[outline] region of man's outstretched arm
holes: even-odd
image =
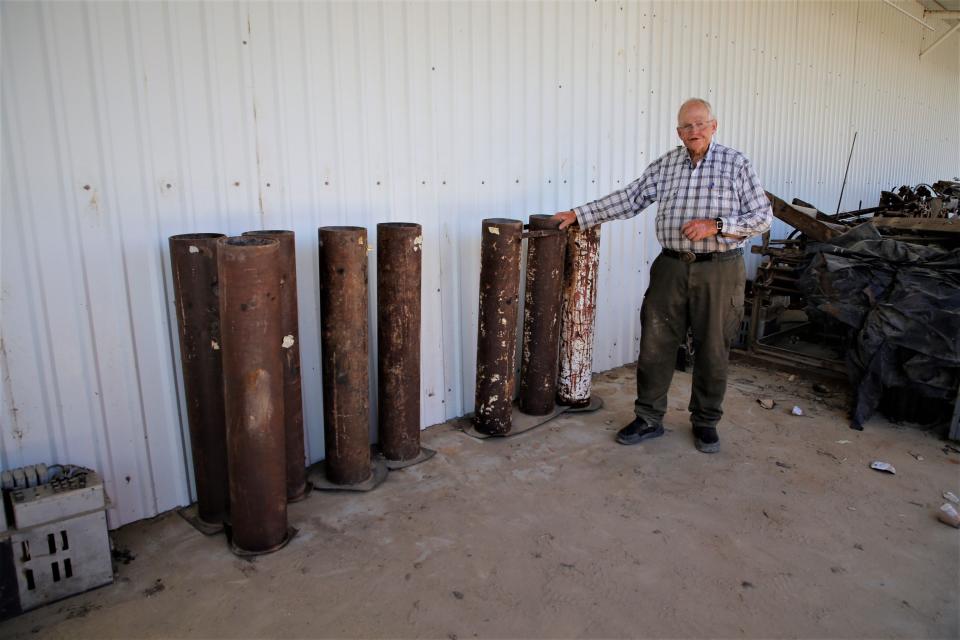
[[[561,230],[577,223],[581,228],[588,228],[615,219],[627,219],[635,216],[657,200],[656,180],[659,170],[659,162],[655,162],[648,167],[640,177],[625,187],[599,199],[568,211],[558,212],[553,216],[553,220],[559,220]]]

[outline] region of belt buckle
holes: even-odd
[[[696,261],[696,254],[691,251],[681,251],[679,256],[682,261],[689,264]]]

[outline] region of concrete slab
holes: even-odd
[[[431,461],[392,473],[376,492],[315,493],[289,508],[290,524],[301,531],[282,551],[249,560],[234,557],[221,536],[205,537],[173,513],[114,532],[117,547],[133,560],[119,566],[116,584],[23,615],[0,626],[3,638],[159,637],[550,637],[958,637],[960,532],[935,521],[943,490],[960,493],[960,456],[931,434],[874,419],[863,433],[848,430],[840,394],[817,401],[804,380],[740,365],[733,367],[719,454],[705,455],[695,451],[686,413],[691,376],[676,374],[663,437],[628,448],[614,443],[614,432],[631,419],[635,377],[628,367],[597,376],[594,388],[606,407],[593,414],[565,414],[539,429],[507,439],[477,441],[444,424],[423,432],[423,444],[438,452]],[[870,461],[886,460],[898,468],[895,476],[870,470]],[[776,408],[765,411],[756,398],[775,398]],[[802,406],[805,417],[789,415],[793,405]]]

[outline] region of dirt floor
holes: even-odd
[[[934,435],[874,418],[862,433],[847,429],[840,395],[817,399],[808,381],[739,364],[733,368],[721,430],[722,452],[709,456],[694,450],[685,408],[690,389],[690,374],[676,374],[664,437],[628,448],[614,443],[614,432],[633,417],[634,375],[629,366],[597,376],[594,391],[607,405],[595,415],[564,415],[532,431],[507,439],[476,441],[446,424],[424,431],[423,444],[439,451],[432,461],[390,475],[373,493],[318,493],[290,507],[289,518],[300,534],[282,551],[250,561],[233,556],[221,537],[204,537],[174,513],[129,526],[112,534],[127,561],[118,563],[116,584],[36,610],[0,625],[3,638],[152,637],[422,637],[464,639],[476,637],[959,637],[960,532],[935,520],[944,490],[960,494],[960,454]],[[871,460],[885,460],[896,466],[896,476],[869,469]],[[762,397],[777,401],[772,411],[756,403]],[[804,409],[803,418],[789,414],[794,404]]]

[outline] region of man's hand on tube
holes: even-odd
[[[571,226],[577,225],[578,223],[576,215],[574,211],[570,210],[570,211],[559,212],[553,215],[551,219],[560,221],[559,229],[563,230]]]

